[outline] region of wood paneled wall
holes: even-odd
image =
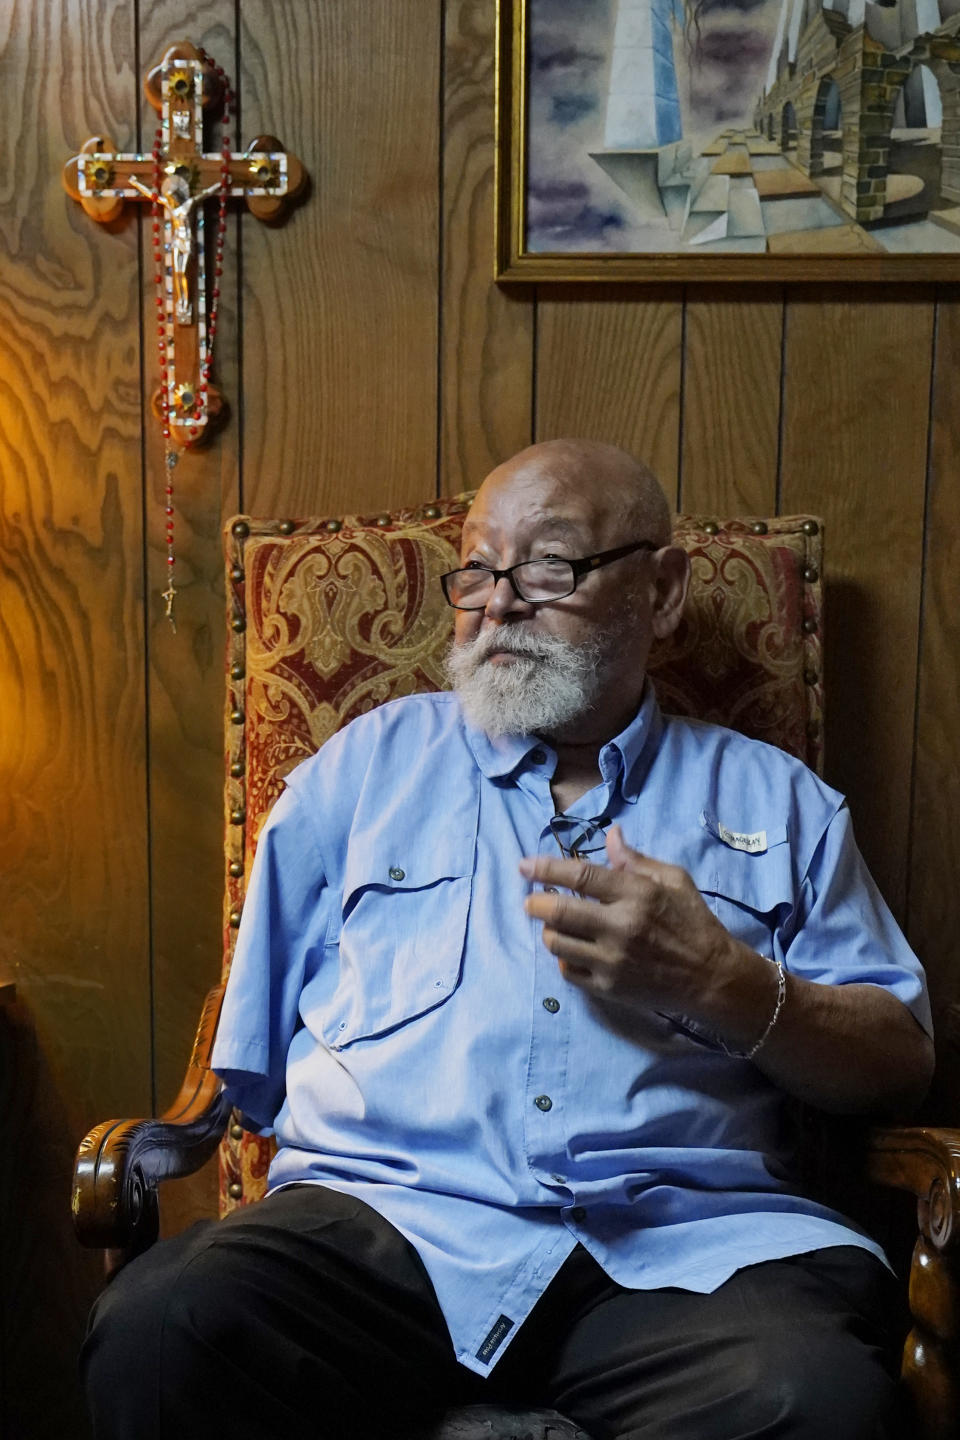
[[[958,638],[960,289],[944,288],[497,288],[492,282],[494,0],[293,0],[139,4],[131,0],[9,0],[0,29],[0,977],[17,980],[17,1006],[0,1014],[3,1146],[0,1179],[0,1432],[24,1440],[85,1434],[73,1363],[84,1314],[98,1283],[95,1262],[75,1249],[67,1219],[72,1148],[93,1121],[161,1106],[174,1094],[202,993],[217,976],[221,895],[222,519],[239,508],[273,515],[375,510],[474,486],[494,463],[536,438],[578,433],[620,442],[653,464],[680,508],[718,514],[817,511],[827,519],[828,779],[849,793],[864,850],[881,886],[928,965],[945,1036],[960,983],[953,938],[960,930]],[[306,162],[312,190],[284,228],[270,231],[244,215],[231,217],[216,370],[234,415],[220,439],[178,468],[179,633],[164,623],[160,439],[147,402],[157,380],[142,217],[98,228],[60,190],[61,163],[92,133],[148,149],[153,123],[139,81],[170,42],[187,37],[205,45],[238,81],[241,141],[274,132]],[[177,1224],[212,1202],[211,1172],[176,1195]],[[946,1059],[933,1106],[940,1115],[960,1115],[960,1081]]]

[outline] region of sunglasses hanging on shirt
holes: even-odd
[[[612,822],[607,814],[591,819],[560,814],[553,816],[549,822],[551,832],[564,858],[581,859],[605,851],[605,830]]]

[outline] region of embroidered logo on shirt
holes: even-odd
[[[509,1332],[513,1328],[514,1322],[508,1317],[501,1314],[488,1333],[476,1354],[476,1358],[486,1363],[490,1360]]]
[[[718,834],[722,841],[732,848],[750,853],[764,853],[767,849],[767,831],[763,830],[751,834],[733,831],[723,826],[718,824]]]

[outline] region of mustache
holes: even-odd
[[[500,631],[493,630],[482,633],[472,639],[455,646],[455,650],[469,659],[474,665],[478,665],[495,653],[509,653],[522,658],[539,659],[548,659],[569,648],[565,642],[554,636],[534,634],[511,628]]]

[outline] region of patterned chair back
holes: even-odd
[[[258,834],[287,773],[352,718],[398,696],[443,688],[443,656],[450,638],[453,614],[440,594],[439,575],[458,564],[460,532],[470,496],[374,516],[274,521],[239,517],[226,527],[228,610],[226,741],[226,868],[224,967],[228,968]],[[726,725],[783,748],[819,771],[822,763],[821,559],[822,524],[808,516],[724,522],[682,515],[675,536],[692,558],[692,586],[686,613],[677,632],[653,654],[649,668],[663,709]],[[233,1124],[221,1148],[221,1210],[258,1199],[264,1193],[272,1143]]]

